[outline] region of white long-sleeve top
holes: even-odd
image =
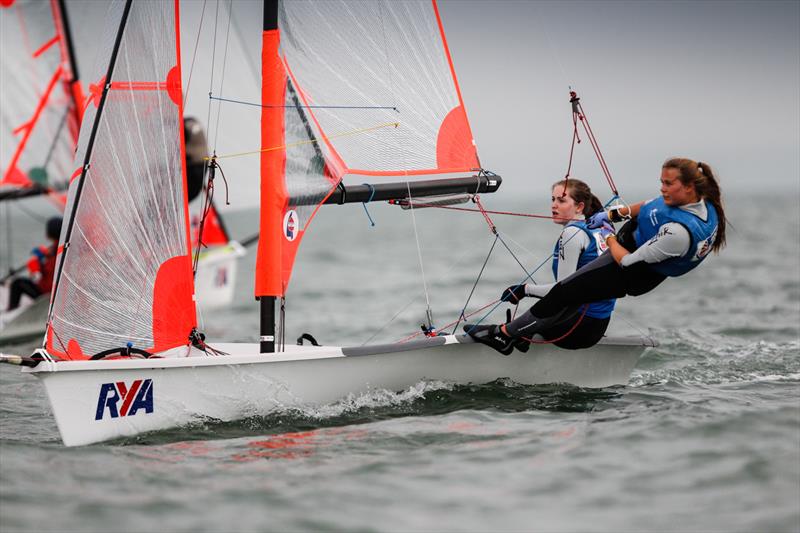
[[[558,259],[558,266],[556,274],[556,281],[561,281],[576,271],[581,254],[591,245],[590,238],[585,231],[578,227],[574,226],[568,226],[563,229],[558,241],[557,247]],[[527,295],[540,298],[548,293],[555,283],[547,284],[526,284],[525,289]]]

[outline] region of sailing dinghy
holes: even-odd
[[[298,245],[321,205],[383,200],[410,201],[423,197],[494,192],[501,178],[481,170],[435,1],[400,2],[265,2],[262,40],[261,177],[261,214],[255,285],[261,309],[260,343],[230,344],[205,341],[197,326],[182,146],[182,107],[178,2],[125,1],[114,5],[112,30],[107,37],[108,69],[96,76],[97,96],[85,110],[76,157],[76,178],[71,183],[45,345],[31,357],[4,356],[44,383],[64,443],[72,447],[191,423],[199,419],[234,420],[299,405],[321,404],[373,389],[402,390],[426,378],[461,383],[486,383],[502,377],[524,384],[565,382],[586,388],[626,384],[640,354],[652,341],[643,337],[611,338],[588,350],[565,351],[543,343],[505,357],[463,335],[432,336],[400,343],[346,347],[324,346],[282,346],[276,333],[275,303],[285,295]],[[344,185],[344,176],[368,177],[370,185]]]
[[[39,1],[0,1],[0,78],[2,82],[3,111],[0,115],[0,205],[8,215],[11,203],[36,196],[46,196],[60,211],[66,200],[64,193],[73,170],[72,163],[79,130],[83,96],[74,55],[65,3],[61,0]],[[0,345],[18,342],[43,335],[49,300],[45,294],[34,300],[24,296],[17,309],[6,313],[10,281],[15,273],[25,268],[15,268],[9,259],[9,271],[0,280]],[[3,217],[4,231],[7,258],[11,257],[11,217]]]

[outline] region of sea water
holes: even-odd
[[[660,344],[644,353],[627,386],[588,391],[567,385],[525,386],[501,379],[489,384],[458,385],[422,380],[405,390],[355,394],[332,404],[257,416],[233,424],[199,420],[195,425],[110,443],[74,448],[63,448],[41,384],[12,367],[0,367],[0,531],[442,531],[800,531],[800,226],[795,198],[729,196],[729,247],[683,278],[668,281],[646,296],[619,301],[610,332],[653,336]],[[301,247],[286,304],[286,343],[308,331],[324,344],[349,345],[400,340],[419,331],[428,303],[439,328],[456,319],[464,305],[468,314],[498,297],[501,289],[526,277],[516,258],[530,271],[546,260],[559,229],[548,221],[498,215],[492,217],[501,234],[469,304],[466,300],[494,241],[485,219],[476,213],[430,209],[409,213],[379,203],[369,206],[374,228],[360,205],[323,208]],[[241,261],[236,302],[227,310],[204,313],[201,324],[210,341],[255,341],[259,318],[252,292],[253,254]],[[30,216],[46,216],[46,208],[34,201],[11,210],[16,263],[38,242],[42,224]],[[257,230],[256,214],[252,210],[227,217],[232,235],[243,238]],[[530,204],[494,202],[486,196],[488,208],[532,212]],[[28,353],[32,346],[3,346],[3,352]],[[537,281],[549,281],[548,263],[535,274]],[[504,306],[484,320],[503,321]]]

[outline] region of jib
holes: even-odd
[[[102,420],[107,410],[110,418],[115,418],[135,415],[138,411],[142,410],[146,413],[153,413],[153,386],[152,379],[136,380],[128,387],[125,382],[107,383],[101,385],[96,412],[95,420]]]

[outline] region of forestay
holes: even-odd
[[[140,2],[112,5],[109,27],[112,31],[102,40],[101,49],[112,51],[105,71],[92,77],[92,93],[82,125],[74,177],[71,183],[62,240],[59,275],[56,281],[47,335],[48,353],[69,359],[81,359],[104,350],[131,345],[155,353],[186,344],[196,323],[190,255],[183,147],[183,123],[178,26],[178,1],[170,2]]]

